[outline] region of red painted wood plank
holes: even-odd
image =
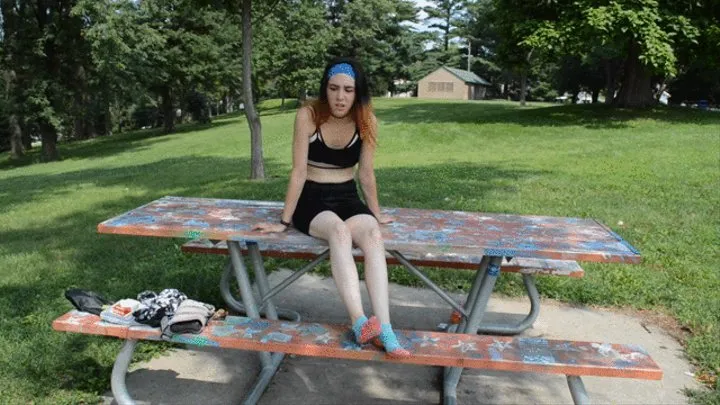
[[[395,222],[381,226],[386,248],[406,254],[431,255],[453,254],[458,255],[483,255],[581,261],[639,263],[641,259],[639,252],[618,235],[596,221],[589,219],[511,215],[468,212],[394,208],[383,211],[395,217]],[[204,238],[221,240],[258,241],[305,249],[309,247],[324,246],[324,242],[292,230],[279,234],[263,234],[250,229],[257,222],[277,222],[283,206],[277,202],[175,197],[165,197],[98,224],[98,231],[104,233],[164,237]]]
[[[536,274],[566,276],[576,278],[584,277],[584,271],[576,261],[567,261],[540,259],[513,258],[510,262],[502,261],[502,271],[529,274]],[[446,254],[423,258],[411,254],[405,257],[414,265],[421,266],[444,268],[477,270],[483,256],[462,256]],[[318,246],[301,252],[296,248],[286,248],[281,245],[263,243],[258,245],[264,257],[273,257],[277,258],[313,260],[327,248]],[[188,253],[194,253],[227,255],[229,251],[225,241],[214,243],[205,239],[189,241],[181,246],[181,251]],[[364,260],[362,251],[354,248],[353,252],[356,263]],[[387,253],[387,263],[393,265],[400,265],[399,261]],[[243,253],[247,255],[247,249],[243,249]]]
[[[348,326],[261,320],[232,316],[223,321],[211,321],[200,335],[175,335],[172,342],[246,350],[280,352],[317,357],[390,362],[431,366],[451,366],[520,372],[533,372],[585,376],[599,376],[658,380],[662,378],[662,370],[640,346],[616,344],[528,338],[455,334],[406,330],[397,331],[401,343],[413,354],[410,358],[399,360],[387,358],[384,353],[371,345],[359,346],[354,342]],[[53,329],[61,331],[112,336],[128,339],[159,340],[161,332],[157,329],[109,325],[93,314],[72,311],[53,321]]]

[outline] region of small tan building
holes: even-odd
[[[492,85],[474,73],[444,66],[422,78],[418,83],[417,98],[435,99],[476,100],[484,98],[487,86]]]

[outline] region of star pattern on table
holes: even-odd
[[[512,349],[512,344],[509,342],[504,342],[496,340],[494,340],[494,341],[490,346],[490,347],[499,351],[499,352],[503,352],[506,349]]]
[[[332,340],[334,339],[329,333],[325,333],[325,334],[318,336],[314,340],[316,343],[327,344]]]
[[[477,351],[476,344],[477,343],[471,342],[465,342],[458,340],[458,343],[450,347],[458,349],[463,353],[465,353],[469,351]]]
[[[247,328],[244,332],[243,337],[246,338],[253,338],[256,336],[253,336],[262,332],[262,330],[250,328]]]
[[[420,347],[427,347],[429,346],[436,347],[439,340],[438,338],[435,338],[428,335],[424,335],[419,339],[417,339],[413,340],[413,343],[418,343]]]

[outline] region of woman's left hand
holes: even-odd
[[[377,216],[378,223],[381,224],[387,224],[395,221],[395,218],[388,215],[382,214],[381,214]]]

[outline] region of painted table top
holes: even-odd
[[[382,211],[396,218],[395,222],[381,226],[386,249],[407,253],[422,254],[426,259],[436,255],[483,255],[602,262],[640,263],[640,253],[621,237],[602,224],[592,219],[497,214],[473,212],[391,208]],[[196,239],[200,238],[246,242],[255,241],[303,249],[326,245],[324,241],[310,237],[292,229],[282,233],[263,234],[250,229],[258,222],[278,223],[283,206],[280,202],[179,197],[167,196],[100,223],[97,228],[100,233]]]
[[[400,343],[412,353],[411,357],[400,360],[388,359],[382,351],[369,344],[361,346],[355,343],[348,326],[250,319],[246,317],[229,316],[224,320],[211,320],[199,335],[185,334],[172,336],[171,342],[246,350],[289,353],[308,356],[440,366],[451,366],[513,371],[530,371],[583,376],[587,375],[660,380],[663,372],[642,347],[636,345],[584,342],[535,338],[468,335],[409,330],[396,330]],[[102,321],[99,316],[74,310],[53,321],[53,329],[68,332],[113,336],[124,339],[160,340],[160,328],[116,325]]]

